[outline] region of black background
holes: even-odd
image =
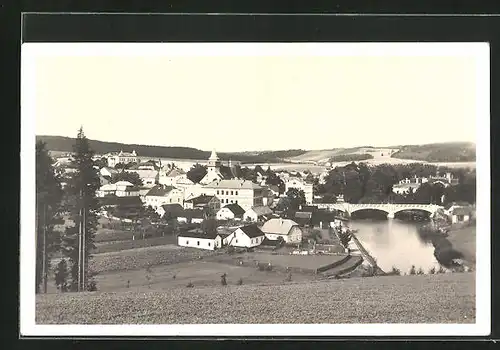
[[[21,41],[26,42],[253,42],[357,42],[361,41],[424,42],[489,42],[491,63],[491,114],[492,218],[498,210],[494,199],[495,187],[495,157],[498,146],[495,142],[498,125],[495,117],[499,112],[498,97],[500,42],[500,18],[496,16],[457,16],[458,13],[498,13],[498,6],[494,2],[440,1],[430,7],[424,2],[415,1],[404,5],[404,9],[394,7],[394,2],[374,1],[360,8],[350,2],[321,5],[307,9],[303,3],[290,3],[280,9],[267,4],[260,7],[232,2],[215,10],[205,1],[199,1],[197,9],[193,9],[193,3],[150,5],[134,1],[127,11],[210,12],[238,12],[238,15],[173,14],[169,15],[53,14],[25,14],[21,17],[21,11],[117,11],[116,6],[106,4],[102,1],[67,2],[47,1],[42,4],[38,1],[20,1],[22,9],[6,5],[0,8],[0,22],[4,48],[1,55],[9,62],[2,64],[1,80],[4,85],[2,96],[6,102],[3,109],[3,122],[13,128],[4,133],[4,139],[12,145],[3,148],[5,157],[11,157],[9,169],[19,169],[20,93],[20,51]],[[18,324],[18,268],[19,246],[16,234],[19,230],[19,192],[19,177],[16,171],[4,171],[11,191],[6,193],[14,199],[3,201],[2,217],[7,218],[4,233],[12,237],[4,242],[14,245],[1,257],[12,258],[7,264],[13,268],[13,281],[10,289],[16,297],[16,302],[3,303],[15,318],[8,322],[13,332],[11,339],[19,338],[19,328],[13,326]],[[156,347],[154,342],[133,342],[127,341],[119,345],[101,344],[109,348]],[[257,15],[243,14],[248,13],[277,12],[316,13],[316,15]],[[495,292],[495,281],[492,277],[492,316],[497,314],[498,304]],[[499,255],[492,222],[492,262]],[[498,322],[492,319],[492,338],[499,338]],[[352,346],[368,345],[384,347],[391,344],[356,342]],[[69,342],[65,346],[78,347],[89,347],[87,343]],[[449,341],[460,337],[455,337],[444,343],[435,344],[441,348],[456,346]],[[411,344],[424,348],[429,346],[421,341]],[[122,12],[130,1],[119,2]],[[326,15],[321,12],[340,12],[344,15]],[[181,342],[181,347],[197,346],[192,343]],[[466,341],[460,345],[468,348],[475,345]],[[34,341],[26,341],[23,346],[35,345]],[[3,312],[2,317],[7,321],[8,313]],[[497,264],[492,264],[493,276]],[[205,341],[198,346],[209,346]],[[367,13],[386,14],[374,16]],[[483,341],[482,345],[494,345]],[[227,341],[226,345],[235,346]],[[311,344],[309,340],[304,345]]]

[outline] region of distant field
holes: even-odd
[[[451,230],[447,239],[452,244],[453,248],[459,251],[464,255],[464,259],[471,263],[472,266],[475,270],[476,256],[476,225],[472,226],[468,226]]]
[[[113,293],[94,292],[78,294],[74,293],[41,295],[36,295],[36,324],[146,324],[249,323],[446,323],[475,323],[475,273],[456,273],[435,275],[370,277],[316,282],[284,282],[268,285],[247,285],[237,286],[231,281],[231,285],[187,288],[174,288],[167,291],[149,291],[145,290]]]
[[[402,146],[400,150],[392,155],[393,158],[420,160],[428,162],[470,162],[475,161],[476,157],[475,148],[475,144],[463,142],[457,143],[450,143],[436,144],[420,145]]]

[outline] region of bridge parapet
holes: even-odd
[[[386,212],[389,218],[393,218],[396,213],[405,210],[422,210],[426,211],[431,215],[435,213],[439,209],[444,208],[438,205],[432,204],[410,204],[412,203],[404,204],[382,203],[364,203],[360,204],[340,203],[336,203],[334,204],[318,204],[318,208],[323,209],[334,210],[338,210],[343,211],[349,214],[353,213],[360,210],[370,210],[368,209],[378,210]]]

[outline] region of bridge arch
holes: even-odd
[[[430,215],[431,215],[436,211],[432,209],[427,207],[413,207],[407,206],[409,207],[397,208],[393,211],[393,214],[396,214],[405,211],[415,211],[426,212]]]
[[[368,207],[354,208],[352,209],[350,213],[352,216],[352,214],[357,212],[369,210],[372,211],[378,211],[383,212],[389,215],[390,211],[382,207],[372,207],[366,206]]]

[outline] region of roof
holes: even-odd
[[[175,188],[171,186],[156,185],[155,187],[151,188],[151,190],[145,195],[148,196],[165,196],[169,193]]]
[[[416,188],[420,187],[421,184],[419,183],[406,183],[402,184],[397,184],[393,185],[393,188]]]
[[[312,218],[312,212],[296,212],[295,214],[295,218],[310,219]]]
[[[269,207],[265,206],[255,206],[248,210],[254,212],[259,216],[271,214],[273,212]]]
[[[179,216],[187,218],[204,218],[204,211],[199,209],[184,209],[182,214],[179,215]]]
[[[119,182],[114,183],[114,185],[119,186],[134,186],[131,182],[127,181],[117,181]]]
[[[239,229],[245,233],[249,238],[253,238],[266,235],[255,225],[245,225],[247,226],[242,226],[237,229]]]
[[[457,207],[452,210],[452,215],[470,215],[472,211],[473,210],[469,207]]]
[[[260,246],[274,247],[278,247],[280,243],[280,241],[278,240],[269,240],[266,236],[262,242],[261,242]]]
[[[216,197],[214,196],[205,195],[202,195],[195,197],[185,201],[185,202],[192,203],[193,203],[194,206],[203,205],[207,204]]]
[[[98,200],[101,205],[104,206],[118,205],[123,206],[134,206],[142,207],[143,203],[142,202],[138,196],[130,196],[120,197],[113,195],[109,195],[111,196],[99,197],[98,196]]]
[[[245,212],[245,211],[242,207],[235,203],[233,203],[225,206],[223,207],[228,209],[236,216],[242,216]]]
[[[166,176],[169,177],[175,177],[186,174],[186,172],[181,169],[177,168],[174,168],[168,172]]]
[[[152,178],[157,176],[158,175],[158,171],[157,170],[143,169],[126,169],[125,171],[130,173],[134,173],[138,174],[140,178]]]
[[[179,237],[197,238],[206,239],[214,239],[218,236],[221,236],[216,232],[206,232],[198,230],[191,230],[193,231],[188,231],[180,233],[178,236]]]
[[[303,205],[301,208],[301,212],[314,212],[318,210],[318,207],[316,206],[309,206]]]
[[[209,160],[219,160],[219,158],[215,150],[216,149],[212,150],[211,154],[209,158]]]
[[[287,235],[294,226],[298,226],[297,222],[294,221],[289,219],[274,218],[265,222],[261,229],[263,232],[267,233]]]
[[[212,188],[243,189],[261,189],[263,188],[259,185],[248,180],[230,179],[225,179],[221,180],[216,180],[204,186],[204,187],[208,188]]]
[[[119,172],[115,169],[110,167],[105,167],[101,168],[101,171],[105,170],[106,171],[107,171],[112,174],[118,173]]]
[[[161,206],[165,212],[166,213],[182,215],[184,212],[184,208],[179,204],[175,203],[173,204],[166,204]]]
[[[279,192],[279,187],[276,185],[268,185],[268,187],[271,191],[279,193],[280,191]]]

